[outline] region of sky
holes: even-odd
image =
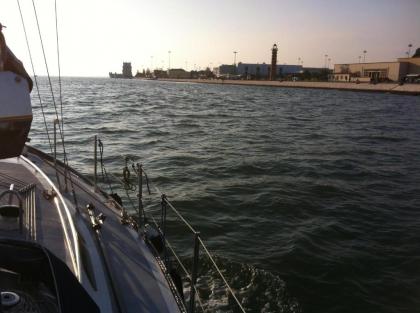
[[[411,53],[420,45],[420,0],[298,0],[292,1],[278,0],[76,0],[57,0],[61,72],[62,76],[107,76],[109,72],[121,72],[123,60],[133,64],[133,72],[147,68],[168,68],[177,68],[182,67],[188,70],[234,63],[234,51],[237,51],[237,62],[254,63],[270,62],[272,44],[278,44],[278,64],[297,64],[300,57],[304,66],[321,67],[325,65],[325,54],[331,59],[330,64],[341,63],[356,63],[366,49],[366,61],[392,61],[407,54],[408,44],[412,43]],[[18,8],[17,0],[0,0],[0,22],[8,27],[3,30],[9,47],[23,62],[31,74],[30,61]],[[55,0],[34,0],[38,16],[50,75],[58,75],[54,6]],[[46,69],[36,25],[32,0],[19,0],[28,34],[36,75],[45,75]]]

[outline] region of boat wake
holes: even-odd
[[[288,293],[285,282],[277,275],[266,270],[257,268],[251,265],[237,262],[218,256],[214,256],[214,259],[219,266],[223,274],[229,282],[246,312],[262,312],[267,313],[271,312],[298,313],[303,312],[297,300]],[[201,301],[201,305],[204,312],[237,312],[237,307],[223,281],[215,270],[211,263],[205,256],[200,260],[199,273],[197,283],[197,288]],[[188,282],[184,279],[184,293],[188,302],[190,286]],[[191,263],[185,260],[184,264],[190,267]]]

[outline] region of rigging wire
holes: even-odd
[[[55,0],[54,3],[55,20],[56,40],[57,65],[58,67],[58,79],[59,91],[59,95],[61,122],[61,130],[63,141],[64,139],[64,120],[63,111],[62,92],[61,71],[60,53],[59,44],[59,40],[58,21],[57,4],[57,0]],[[67,180],[66,182],[67,176],[67,167],[64,168],[65,174],[65,186],[67,182]],[[66,164],[65,160],[64,161]]]
[[[44,62],[47,74],[52,100],[56,117],[57,120],[59,120],[59,116],[58,114],[56,101],[50,74],[44,46],[43,42],[42,37],[39,21],[37,12],[35,2],[36,1],[32,0],[33,8],[37,26],[38,33],[42,50]],[[62,128],[60,123],[58,123],[58,125],[60,136],[62,140],[64,158],[65,163],[67,158],[66,153],[64,141]]]
[[[22,24],[24,32],[26,43],[30,59],[32,69],[35,83],[38,97],[40,105],[44,123],[46,130],[48,141],[50,148],[51,153],[53,153],[53,150],[48,127],[45,115],[44,108],[44,107],[40,93],[37,76],[36,75],[31,51],[29,43],[25,24],[19,0],[17,0],[17,4],[18,6]]]
[[[43,42],[42,37],[38,16],[36,8],[35,1],[33,0],[32,1],[33,8],[36,21],[38,33],[43,54],[44,61],[47,73],[48,80],[54,108],[56,119],[59,120],[58,112],[55,98],[51,79],[50,75]],[[62,144],[63,150],[63,160],[65,165],[64,169],[66,174],[67,172],[68,160],[66,151],[62,124],[58,123],[58,126]],[[78,203],[71,174],[70,173],[69,178],[75,206],[78,208]],[[56,15],[57,20],[57,11],[55,11]],[[58,38],[58,35],[55,37]],[[58,50],[58,45],[57,48]]]
[[[33,8],[37,26],[38,33],[42,50],[44,62],[47,74],[52,100],[56,117],[57,121],[59,118],[55,96],[52,83],[47,60],[41,32],[38,16],[36,8],[35,2],[36,1],[32,0]],[[60,123],[58,123],[58,126],[63,148],[64,159],[65,163],[67,158],[66,153],[63,134],[62,128]]]
[[[55,17],[56,37],[57,57],[58,69],[59,91],[59,95],[61,119],[63,138],[64,136],[64,120],[63,111],[62,92],[61,71],[60,59],[59,38],[58,23],[57,4],[57,0],[55,0],[55,6],[54,4],[55,13]]]
[[[58,116],[55,98],[53,88],[49,71],[48,63],[47,62],[46,55],[42,38],[42,36],[39,23],[38,16],[34,0],[32,0],[33,7],[36,21],[37,24],[37,28],[43,55],[45,65],[50,89],[53,103],[56,114],[56,119],[60,118]],[[61,125],[59,124],[60,135],[61,133]]]

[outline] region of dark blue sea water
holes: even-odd
[[[195,227],[199,230],[249,312],[385,312],[420,312],[420,97],[358,92],[175,83],[156,81],[66,78],[63,82],[63,108],[65,119],[65,135],[71,165],[91,177],[93,170],[93,135],[98,134],[104,144],[104,160],[109,172],[120,176],[126,154],[141,160],[153,184],[159,187]],[[33,100],[35,118],[31,134],[33,146],[49,151],[38,99],[34,91]],[[210,283],[208,311],[230,311],[222,302],[225,293],[211,277],[203,277],[201,283]],[[191,237],[185,237],[181,226],[169,226],[169,235],[181,249],[191,246]],[[41,92],[47,112],[47,121],[52,130],[52,106],[45,79],[41,81]],[[146,198],[146,209],[155,210],[151,196]]]

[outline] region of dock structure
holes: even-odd
[[[343,82],[331,82],[323,81],[325,82],[307,81],[285,81],[251,80],[207,79],[162,79],[162,81],[175,82],[196,83],[209,84],[230,85],[253,86],[287,88],[305,88],[314,89],[337,90],[372,92],[379,92],[396,94],[415,95],[420,96],[420,84],[405,84],[401,85],[398,83],[382,83],[374,84],[362,83],[358,84],[350,82],[345,83]]]

